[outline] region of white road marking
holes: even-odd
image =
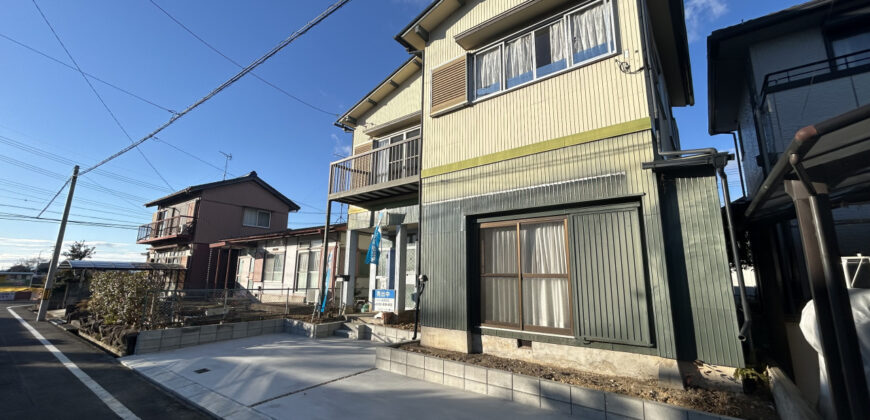
[[[7,307],[8,312],[12,314],[31,334],[59,360],[64,367],[65,367],[85,385],[112,410],[116,414],[123,419],[128,420],[140,419],[134,413],[116,399],[107,391],[89,376],[85,373],[59,350],[46,339],[34,328],[16,313],[12,309],[18,307],[29,306],[31,305],[21,305],[17,306]]]

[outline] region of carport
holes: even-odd
[[[845,279],[840,268],[840,257],[832,215],[832,208],[870,201],[870,104],[817,124],[805,127],[797,132],[764,181],[758,193],[749,205],[745,213],[746,222],[752,224],[797,219],[810,288],[817,315],[825,363],[834,406],[838,418],[870,418],[870,396],[863,370],[862,359]]]

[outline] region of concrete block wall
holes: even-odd
[[[388,347],[378,347],[376,351],[375,368],[406,376],[504,400],[589,419],[609,419],[613,418],[651,420],[708,420],[732,418],[636,398],[513,373],[501,370],[482,367]]]
[[[301,335],[312,338],[324,338],[332,336],[336,330],[342,327],[343,322],[335,322],[319,324],[312,324],[297,320],[285,319],[284,322],[284,332],[291,334]]]
[[[134,354],[144,354],[171,350],[219,341],[242,338],[264,334],[280,333],[284,331],[283,319],[253,321],[215,325],[194,326],[156,330],[141,331],[138,336]]]

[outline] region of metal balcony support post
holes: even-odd
[[[320,269],[319,273],[320,283],[319,287],[321,291],[320,299],[326,299],[327,297],[328,290],[326,290],[326,278],[327,268],[329,231],[330,227],[331,213],[332,200],[327,200],[325,224],[324,223],[323,240],[321,254]],[[319,299],[317,303],[314,307],[314,311],[312,315],[312,319],[320,314],[319,310],[321,301]],[[329,190],[332,190],[333,181],[330,177],[329,184]]]
[[[811,290],[834,409],[838,419],[861,418],[870,418],[870,407],[867,403],[870,397],[862,368],[863,364],[848,293],[843,278],[837,275],[836,267],[839,259],[839,253],[829,200],[827,184],[810,182],[797,159],[793,156],[792,163],[801,180],[785,180],[785,189],[794,202]]]

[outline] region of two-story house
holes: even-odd
[[[300,207],[257,176],[255,171],[244,176],[216,182],[191,186],[145,204],[146,207],[157,207],[150,223],[140,226],[136,243],[149,245],[147,262],[180,264],[188,268],[180,284],[172,284],[171,288],[188,289],[207,288],[209,245],[225,238],[285,231],[287,227],[288,213],[298,211]]]
[[[819,391],[819,366],[817,354],[804,339],[800,326],[801,314],[808,301],[815,299],[827,300],[825,288],[815,289],[812,266],[821,259],[813,256],[820,247],[806,242],[816,234],[810,223],[800,223],[796,192],[785,193],[783,183],[801,179],[816,182],[828,177],[823,191],[817,187],[817,192],[829,197],[832,228],[828,235],[832,240],[827,252],[837,259],[834,271],[836,286],[870,287],[866,273],[857,267],[870,263],[870,207],[867,183],[849,175],[867,171],[869,159],[866,155],[868,132],[866,121],[846,130],[834,127],[855,119],[870,103],[870,8],[866,1],[844,1],[816,0],[715,31],[708,37],[709,129],[711,134],[735,134],[738,140],[747,193],[744,229],[748,232],[760,290],[758,303],[760,338],[759,345],[792,377],[810,402],[816,402]],[[794,148],[801,143],[809,144],[807,133],[818,131],[819,127],[829,127],[829,131],[840,131],[833,140],[825,141],[808,151]],[[808,157],[824,162],[830,168],[815,168]],[[804,165],[803,175],[792,168],[796,162]],[[834,311],[848,305],[847,301],[844,305],[832,305]]]
[[[413,275],[411,249],[419,249],[421,273],[429,277],[421,303],[422,345],[464,352],[478,352],[611,374],[655,378],[662,374],[677,374],[678,361],[696,361],[732,368],[744,366],[714,171],[728,156],[708,151],[682,152],[670,107],[692,105],[693,97],[682,2],[665,0],[520,1],[436,0],[395,37],[413,56],[336,123],[354,133],[355,156],[332,164],[329,199],[350,204],[350,241],[369,243],[369,234],[376,224],[386,233],[380,261],[370,267],[371,289],[387,288],[408,293]],[[383,273],[389,281],[377,283]]]

